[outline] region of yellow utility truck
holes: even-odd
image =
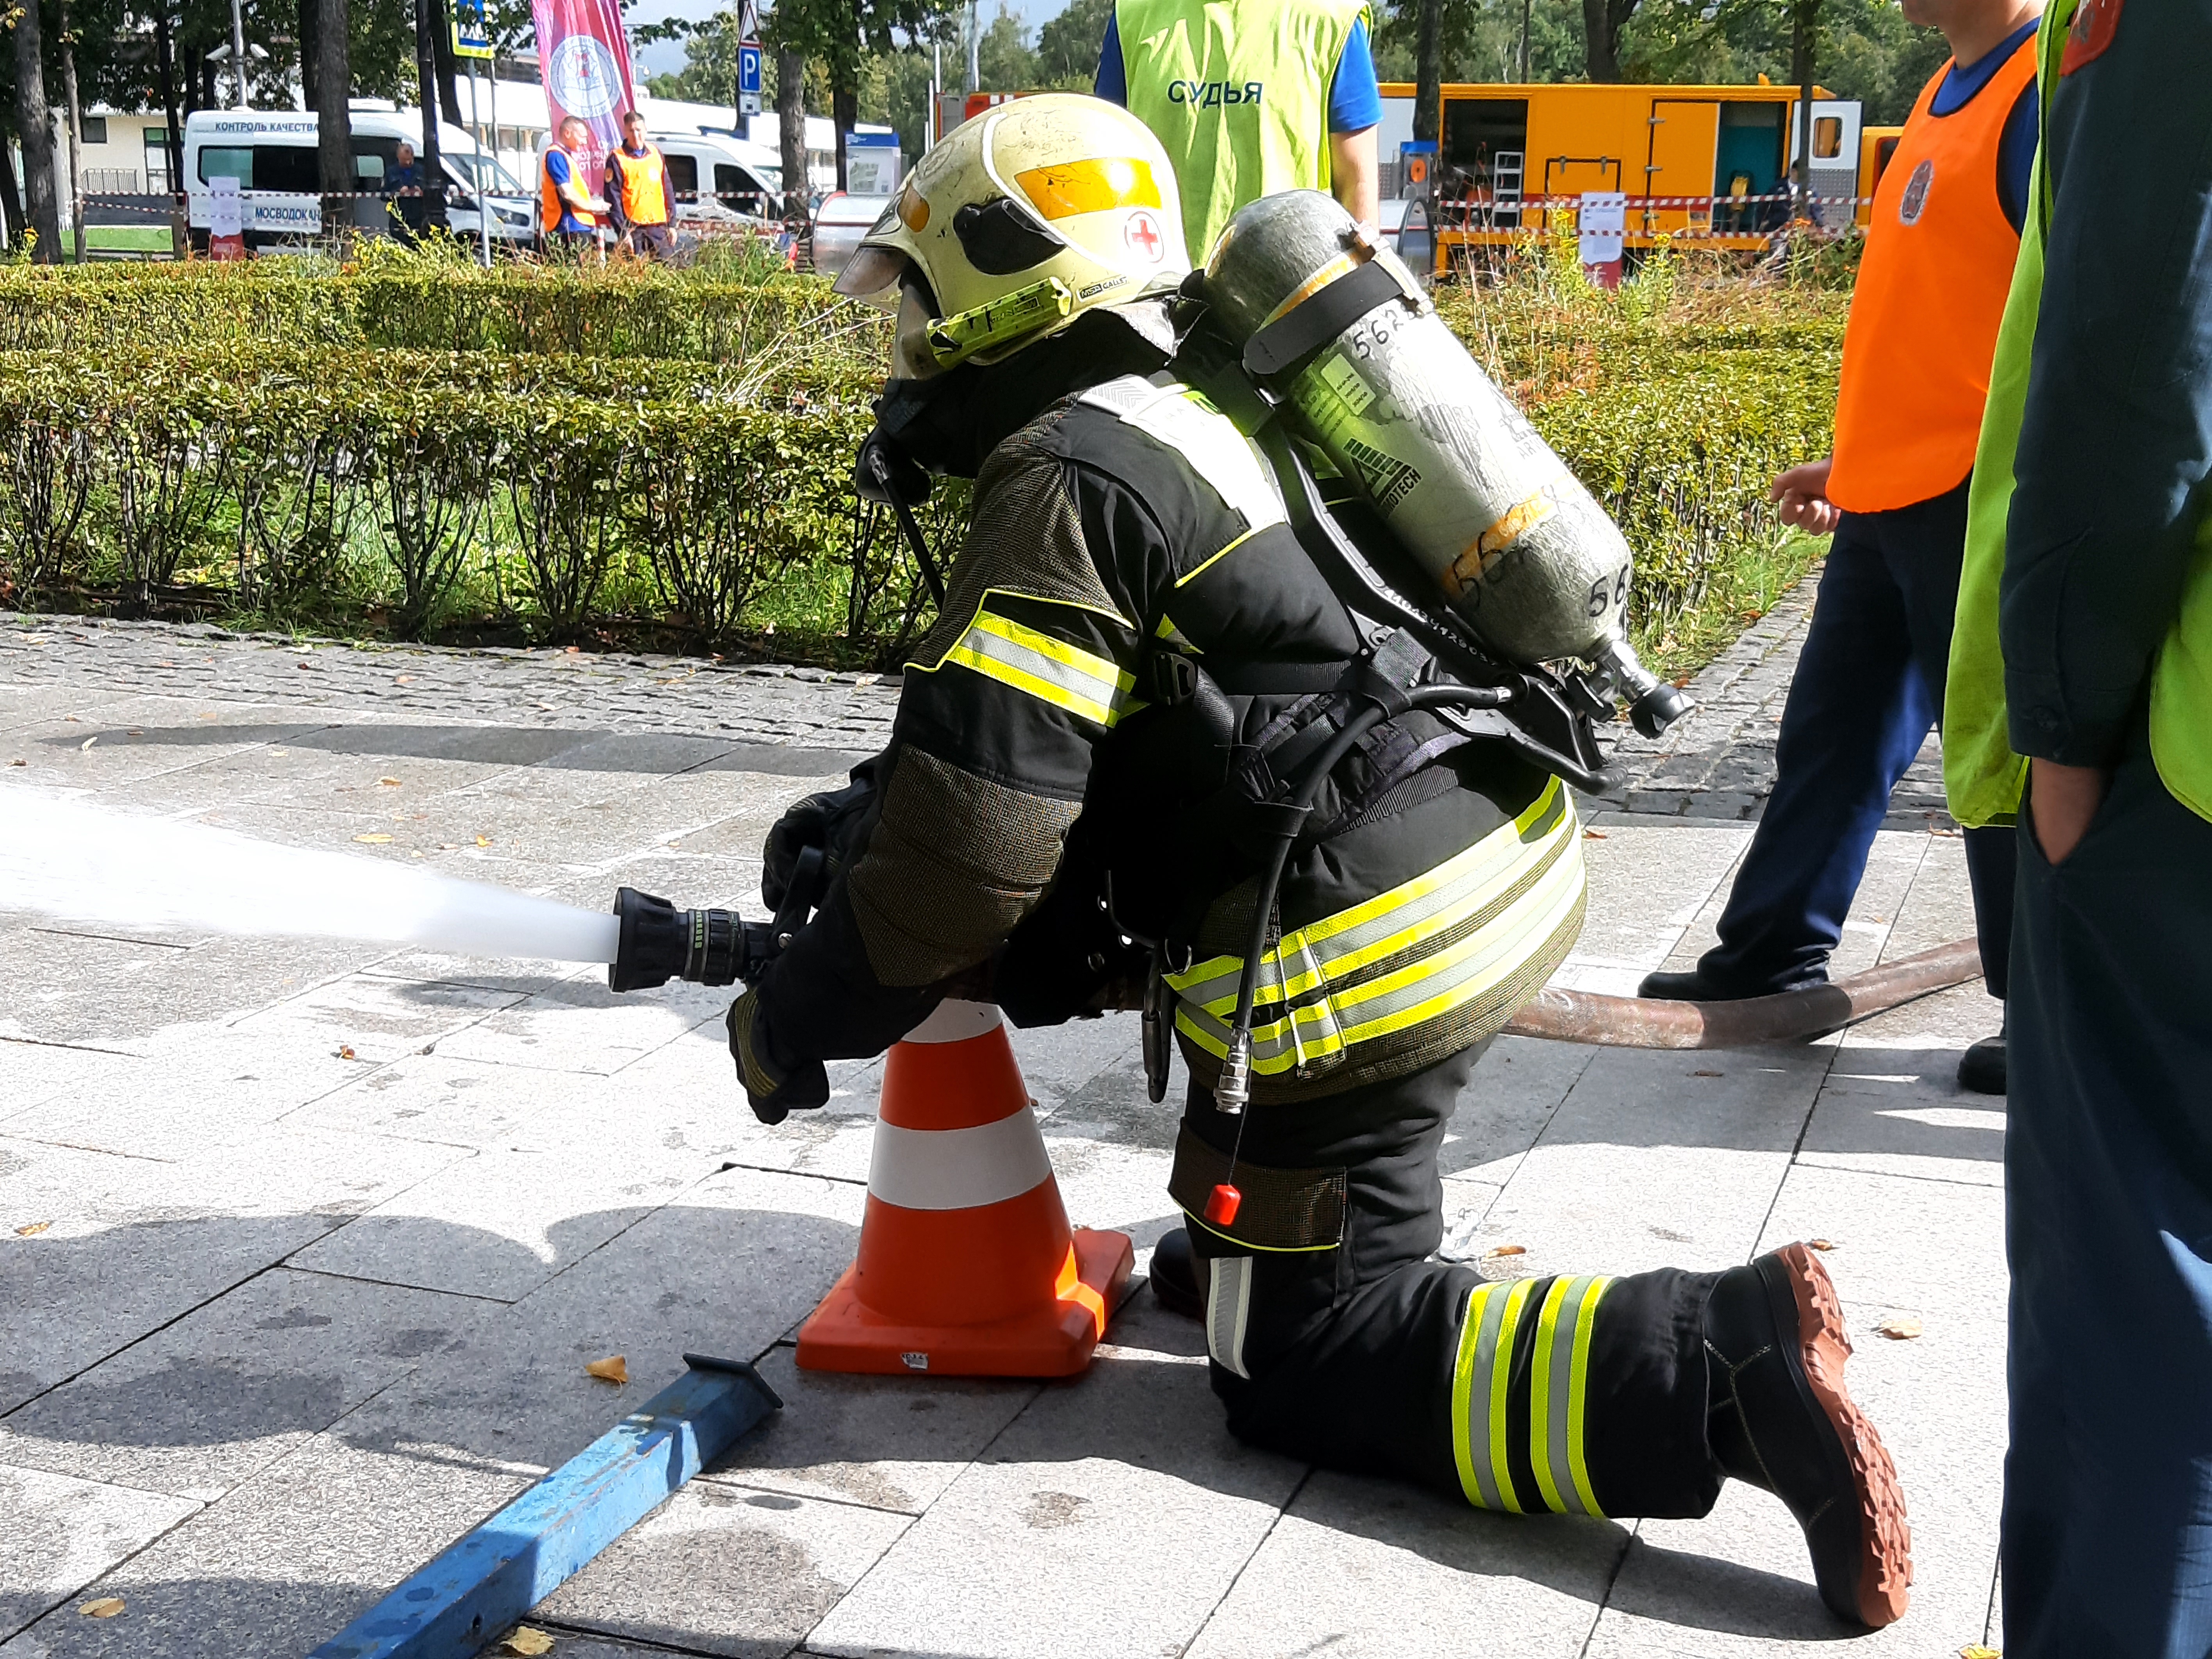
[[[1382,134],[1386,193],[1433,201],[1438,270],[1452,265],[1455,250],[1508,243],[1546,227],[1550,210],[1576,209],[1585,192],[1620,192],[1627,198],[1625,246],[1646,249],[1662,235],[1724,248],[1756,251],[1793,216],[1789,195],[1800,133],[1796,88],[1776,85],[1446,84],[1441,89],[1441,143],[1431,155],[1410,148],[1415,88],[1407,83],[1385,83]],[[1836,99],[1814,88],[1809,183],[1820,222],[1834,230],[1865,222],[1865,207],[1894,131],[1863,128],[1858,101]]]

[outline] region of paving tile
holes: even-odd
[[[1123,1315],[1128,1325],[1115,1349],[1078,1380],[1046,1388],[991,1447],[984,1460],[963,1472],[817,1628],[807,1645],[819,1653],[928,1652],[974,1657],[1180,1652],[1193,1638],[1262,1540],[1303,1473],[1298,1464],[1243,1446],[1230,1437],[1207,1382],[1198,1325],[1160,1312],[1140,1297]],[[1073,1587],[1103,1584],[1112,1593],[1071,1593]]]
[[[1922,1316],[1930,1327],[1947,1320],[2000,1317],[2009,1287],[2003,1243],[2003,1206],[2001,1190],[1981,1185],[1900,1178],[1800,1165],[1792,1169],[1776,1201],[1760,1248],[1771,1249],[1793,1239],[1826,1237],[1842,1247],[1826,1259],[1846,1298]]]
[[[551,1625],[668,1644],[691,1651],[747,1659],[783,1659],[911,1524],[907,1518],[871,1509],[725,1485],[693,1483],[618,1541],[539,1606],[532,1616]]]
[[[1581,846],[1590,884],[1585,925],[1568,966],[1578,973],[1573,982],[1584,988],[1624,994],[1632,993],[1633,984],[1582,984],[1582,970],[1608,969],[1638,977],[1663,963],[1698,913],[1729,872],[1750,837],[1748,828],[1625,821],[1625,815],[1602,814],[1593,820]],[[1654,869],[1665,869],[1665,880],[1653,879]]]
[[[1889,961],[1977,935],[1976,922],[1971,886],[1967,877],[1963,836],[1954,832],[1928,836],[1925,849],[1907,894],[1896,914],[1883,958]]]
[[[1798,1163],[1808,1165],[2001,1187],[2006,1117],[2003,1099],[1966,1092],[1955,1082],[1958,1052],[1949,1048],[1899,1048],[1852,1040],[1838,1048],[1798,1152]]]
[[[240,1034],[302,1053],[352,1048],[357,1059],[378,1063],[448,1044],[468,1029],[520,1002],[514,994],[471,985],[404,981],[356,973],[240,1022]]]
[[[0,1645],[41,1615],[75,1599],[88,1584],[198,1510],[195,1501],[0,1463],[0,1513],[8,1518],[0,1533]]]
[[[155,1544],[100,1576],[87,1589],[126,1601],[125,1613],[106,1620],[81,1617],[67,1606],[49,1614],[3,1652],[55,1659],[294,1659],[336,1633],[413,1571],[526,1487],[528,1478],[440,1451],[415,1454],[366,1452],[326,1435],[317,1436]]]
[[[824,1108],[792,1113],[781,1125],[763,1126],[754,1117],[735,1075],[722,1018],[718,1013],[621,1070],[611,1079],[613,1095],[653,1123],[650,1132],[664,1146],[692,1148],[751,1167],[797,1171],[862,1183],[867,1179],[883,1066],[881,1059],[831,1062],[826,1068],[832,1092]]]
[[[0,1125],[61,1093],[81,1088],[103,1089],[112,1096],[128,1085],[141,1068],[140,1060],[109,1050],[15,1039],[0,1039]],[[6,948],[4,939],[0,939],[0,951]]]
[[[834,1499],[909,1515],[925,1510],[1036,1395],[1042,1385],[1026,1381],[921,1376],[892,1378],[845,1376],[798,1369],[793,1348],[778,1346],[761,1364],[762,1374],[786,1401],[785,1410],[773,1414],[701,1478],[704,1480]]]
[[[1840,977],[1868,969],[1883,957],[1893,921],[1906,903],[1923,856],[1936,840],[1923,832],[1882,831],[1876,834],[1865,870],[1844,926],[1844,934],[1831,958],[1830,977]]]
[[[862,1200],[858,1188],[807,1177],[735,1169],[709,1179],[623,1232],[511,1308],[496,1312],[338,1425],[334,1432],[369,1449],[441,1445],[514,1468],[542,1471],[574,1455],[618,1418],[683,1372],[685,1351],[752,1359],[811,1311],[852,1258]],[[618,1389],[586,1376],[585,1364],[617,1352],[625,1356],[631,1382]]]
[[[1813,1101],[1827,1054],[1805,1048],[1764,1048],[1712,1054],[1610,1049],[1597,1052],[1468,1244],[1519,1243],[1528,1253],[1515,1261],[1517,1273],[1537,1274],[1568,1270],[1626,1273],[1662,1266],[1710,1269],[1747,1260],[1789,1165],[1790,1152]]]
[[[1188,1650],[1192,1659],[1267,1659],[1296,1652],[1371,1659],[1493,1659],[1497,1656],[1579,1659],[1629,1535],[1620,1524],[1555,1516],[1516,1517],[1482,1514],[1459,1502],[1394,1482],[1366,1480],[1322,1470],[1307,1482]]]
[[[211,1502],[331,1424],[486,1316],[486,1305],[468,1299],[277,1269],[251,1280],[0,1420],[0,1462]]]
[[[0,1412],[8,1410],[269,1267],[353,1215],[433,1173],[461,1152],[377,1137],[273,1130],[247,1147],[220,1150],[172,1164],[15,1143],[7,1149],[33,1166],[10,1179],[22,1209],[38,1209],[48,1229],[32,1236],[0,1235]],[[62,1187],[44,1184],[48,1170],[82,1176],[80,1184]]]
[[[707,1019],[723,1017],[732,995],[729,990],[674,982],[652,991],[617,996],[597,976],[568,980],[487,1016],[469,1029],[439,1038],[439,1051],[447,1055],[544,1070],[611,1074],[684,1035]]]
[[[1438,1161],[1441,1171],[1502,1185],[1586,1070],[1595,1051],[1587,1047],[1508,1036],[1495,1039],[1477,1065],[1450,1121]]]
[[[590,1111],[550,1107],[516,1132],[522,1144],[483,1149],[457,1161],[295,1254],[292,1264],[307,1270],[514,1302],[681,1194],[712,1170],[699,1158],[595,1133],[585,1126]],[[543,1119],[557,1115],[562,1121],[549,1133]]]

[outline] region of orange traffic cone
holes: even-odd
[[[1071,1229],[1025,1087],[995,1006],[949,1000],[889,1053],[858,1258],[800,1330],[796,1361],[803,1370],[1045,1377],[1084,1370],[1133,1269],[1133,1243],[1123,1233]]]

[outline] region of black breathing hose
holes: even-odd
[[[1241,971],[1227,1053],[1215,1092],[1218,1108],[1227,1115],[1241,1115],[1249,1097],[1251,1028],[1259,971],[1287,857],[1322,786],[1353,745],[1395,711],[1372,701],[1355,712],[1307,766],[1288,800],[1284,825],[1268,850],[1255,897],[1255,910]],[[1406,694],[1408,708],[1451,707],[1498,708],[1511,699],[1509,688],[1437,684],[1418,687]]]

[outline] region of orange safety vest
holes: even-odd
[[[1963,483],[1972,469],[1996,343],[2021,244],[1998,193],[1997,161],[2001,137],[2014,104],[2036,73],[2036,52],[2024,40],[1965,106],[1941,118],[1929,112],[1934,95],[1952,66],[1948,62],[1920,94],[1877,188],[1845,335],[1828,498],[1847,511],[1864,513],[1902,507],[1942,495]]]
[[[541,230],[548,235],[558,230],[564,215],[571,216],[580,225],[596,228],[602,222],[599,215],[571,205],[563,200],[548,165],[552,151],[550,147],[541,162]],[[583,181],[581,166],[578,157],[568,154],[572,186],[588,197],[591,192]]]
[[[609,159],[619,156],[620,204],[624,221],[633,226],[665,225],[670,220],[669,200],[665,180],[665,163],[656,146],[647,143],[643,156],[631,155],[626,149],[618,148]]]

